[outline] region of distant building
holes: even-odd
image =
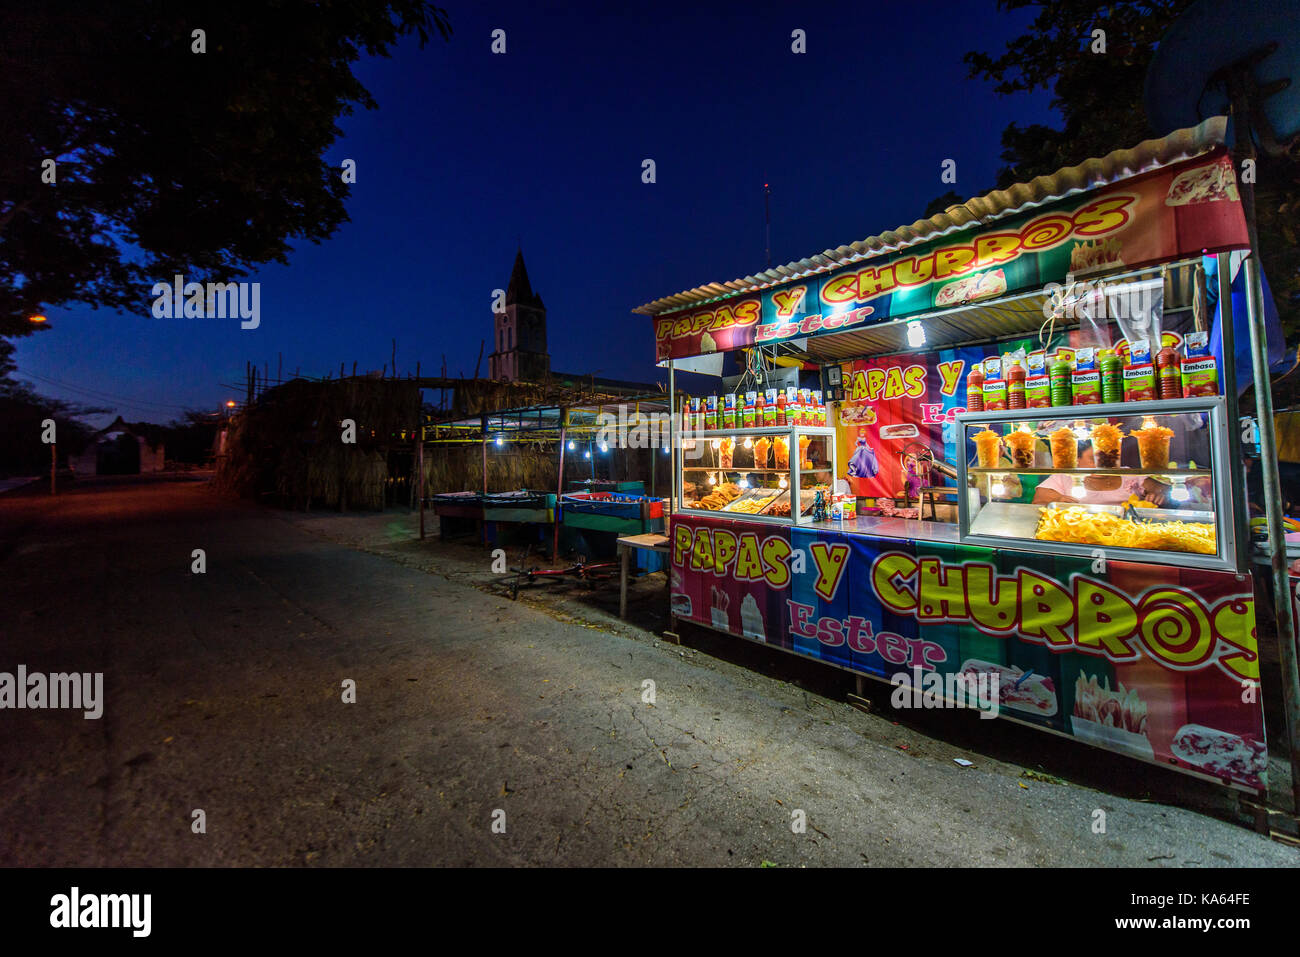
[[[75,475],[84,476],[151,473],[164,471],[165,451],[162,441],[154,444],[133,429],[119,416],[112,424],[92,436],[82,454],[70,457],[69,464]]]
[[[541,296],[532,291],[522,255],[519,249],[506,292],[504,308],[494,315],[495,350],[489,355],[489,377],[494,380],[541,382],[549,376],[550,370],[546,328],[546,309]]]

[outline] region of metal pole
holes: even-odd
[[[1283,683],[1283,694],[1290,750],[1293,804],[1296,813],[1300,813],[1300,670],[1298,666],[1294,616],[1288,574],[1270,378],[1267,359],[1267,339],[1263,321],[1263,304],[1256,226],[1254,184],[1238,178],[1250,246],[1244,265],[1248,320],[1257,424],[1260,440],[1260,462],[1271,567],[1275,616]],[[1229,79],[1235,133],[1234,154],[1236,168],[1241,169],[1245,160],[1255,160],[1255,153],[1250,118],[1250,106],[1240,75]]]
[[[669,515],[673,512],[675,498],[677,491],[675,484],[677,472],[677,457],[678,453],[676,437],[678,419],[677,400],[675,388],[675,363],[670,359],[668,363],[669,373],[669,411],[670,415],[669,434],[670,460],[670,480]]]
[[[567,408],[561,408],[560,412],[561,422],[559,443],[560,447],[557,480],[557,501],[554,525],[552,562],[558,561],[558,542],[560,522],[560,517],[559,513],[562,509],[564,465],[566,443],[567,421],[568,412]]]
[[[57,494],[56,480],[57,458],[57,443],[51,443],[50,491],[52,496]]]
[[[1244,462],[1241,444],[1240,411],[1236,372],[1235,320],[1231,295],[1231,253],[1220,253],[1216,255],[1217,263],[1222,353],[1224,358],[1221,374],[1227,414],[1228,431],[1230,499],[1233,505],[1237,568],[1244,571],[1250,568],[1250,532],[1243,467]]]
[[[425,537],[425,491],[423,483],[424,479],[424,428],[422,423],[419,429],[416,448],[417,474],[416,480],[417,486],[417,494],[419,502],[419,537],[422,541]]]

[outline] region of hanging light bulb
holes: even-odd
[[[721,442],[720,439],[713,439],[711,443],[713,449],[720,449]]]
[[[783,489],[788,488],[788,480],[783,475],[779,480],[779,487]]]
[[[668,445],[664,445],[662,450],[665,455],[669,454],[670,450],[670,448]]]
[[[715,485],[717,480],[715,473],[709,473],[707,480],[707,484],[711,485]]]
[[[503,445],[503,440],[502,436],[498,435],[495,439],[495,443],[498,447]]]
[[[747,489],[750,487],[749,484],[748,477],[742,475],[738,484],[742,488]]]
[[[1086,491],[1082,477],[1076,476],[1073,481],[1072,496],[1077,499],[1081,499],[1086,495]]]
[[[585,459],[589,459],[591,458],[591,454],[590,450],[585,450],[584,453],[584,457]]]
[[[1000,497],[1004,495],[1006,491],[1003,475],[994,475],[994,482],[991,487],[991,492],[994,497]]]
[[[606,442],[600,442],[600,452],[608,452],[608,446]]]
[[[926,343],[926,334],[923,326],[920,321],[912,321],[907,324],[907,339],[909,347],[914,348],[918,348],[923,347]]]
[[[1073,429],[1074,434],[1079,441],[1086,441],[1090,435],[1090,431],[1084,422],[1078,420]]]
[[[1185,479],[1177,478],[1174,482],[1173,488],[1171,492],[1171,497],[1174,501],[1183,502],[1189,501],[1190,493],[1186,485]]]
[[[751,437],[746,437],[743,443],[744,448],[751,449],[753,445],[753,441]]]
[[[575,446],[574,442],[570,439],[567,444],[567,450],[574,450]]]

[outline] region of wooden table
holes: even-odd
[[[647,550],[667,554],[669,550],[669,540],[666,535],[655,533],[648,533],[630,536],[622,536],[617,539],[617,547],[620,558],[620,618],[626,618],[627,590],[630,554],[634,550]]]

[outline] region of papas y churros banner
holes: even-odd
[[[654,318],[657,359],[678,358],[837,332],[926,311],[958,306],[1063,281],[1069,272],[1078,278],[1123,266],[1136,267],[1179,257],[1248,246],[1248,239],[1234,172],[1228,156],[1218,153],[1188,163],[1159,170],[1019,216],[846,266],[831,272]]]
[[[671,603],[677,617],[891,681],[897,675],[980,676],[997,695],[998,713],[1122,754],[1203,775],[1256,792],[1266,787],[1266,757],[1251,583],[1231,573],[1112,561],[1099,573],[1090,560],[967,546],[883,539],[681,515],[674,515],[670,536]]]

